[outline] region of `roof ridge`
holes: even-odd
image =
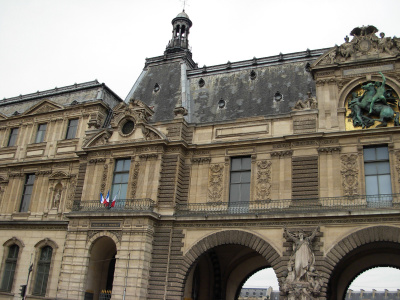
[[[2,100],[0,100],[0,105],[13,102],[27,100],[45,96],[67,92],[89,87],[93,87],[101,85],[96,78],[95,80],[82,83],[76,83],[72,85],[65,86],[60,88],[56,87],[53,89],[46,90],[42,91],[37,91],[36,93],[32,93],[23,95],[21,93],[21,95],[9,98],[5,98]]]

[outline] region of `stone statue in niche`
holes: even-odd
[[[298,110],[313,109],[317,109],[318,106],[317,101],[317,100],[314,96],[313,98],[311,92],[307,92],[308,98],[303,101],[304,100],[298,100],[292,109],[293,110]]]
[[[354,127],[368,128],[375,124],[375,122],[381,122],[377,127],[386,127],[389,121],[394,121],[394,126],[399,126],[399,113],[394,111],[394,107],[398,104],[398,99],[394,97],[391,91],[385,89],[386,78],[380,71],[379,73],[382,78],[382,82],[378,81],[365,84],[361,86],[362,91],[358,93],[354,92],[348,100],[348,108],[352,111],[348,117],[352,119]],[[377,118],[373,118],[374,115]]]
[[[303,300],[315,299],[320,295],[320,291],[323,283],[321,277],[315,268],[315,259],[312,247],[312,242],[319,231],[319,227],[318,227],[308,236],[301,230],[295,233],[291,232],[285,228],[285,235],[287,239],[293,242],[293,252],[289,260],[287,268],[288,269],[288,273],[282,284],[282,290],[286,293],[287,299],[298,300],[296,299]]]
[[[54,194],[52,206],[52,208],[54,208],[58,209],[61,199],[62,188],[63,187],[58,184],[55,189]]]

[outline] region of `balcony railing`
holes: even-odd
[[[129,211],[152,212],[155,204],[153,200],[147,198],[143,199],[119,199],[115,201],[115,205],[111,208],[111,204],[106,205],[99,202],[99,200],[77,201],[74,202],[72,209],[73,212],[116,212]]]
[[[244,214],[260,214],[299,213],[317,212],[354,211],[364,210],[368,211],[380,209],[400,209],[400,194],[388,194],[386,195],[361,195],[337,197],[331,197],[311,199],[294,199],[272,200],[261,200],[246,202],[237,202],[233,203],[225,202],[215,202],[188,204],[176,205],[176,216],[204,215],[221,215]]]

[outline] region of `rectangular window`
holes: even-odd
[[[19,212],[27,212],[29,209],[31,198],[33,188],[35,177],[35,175],[33,174],[27,174],[24,186],[24,189],[21,201]]]
[[[16,145],[16,142],[18,134],[19,128],[12,128],[10,132],[10,134],[7,146],[10,147],[11,147]]]
[[[4,271],[0,290],[3,291],[7,292],[11,292],[12,286],[14,279],[15,270],[16,268],[19,251],[19,246],[14,244],[8,248],[9,252],[6,260],[5,263]]]
[[[386,200],[391,203],[391,193],[392,195],[390,168],[388,146],[381,146],[372,148],[364,148],[364,161],[365,181],[367,200],[371,205],[377,201],[381,202]]]
[[[47,286],[49,276],[52,254],[52,249],[50,246],[46,246],[41,249],[39,260],[37,265],[35,283],[33,291],[33,294],[39,296],[43,296],[43,298],[46,294]]]
[[[67,129],[66,138],[67,139],[74,139],[76,136],[78,124],[78,119],[72,119],[70,120],[69,120]]]
[[[113,180],[110,199],[111,202],[114,198],[119,199],[126,199],[127,195],[127,191],[129,178],[129,171],[130,167],[131,159],[118,159],[120,160],[116,160],[114,172],[113,176]]]
[[[241,202],[249,202],[250,196],[250,189],[251,167],[251,157],[240,157],[231,159],[230,182],[230,193],[229,200],[230,204]]]
[[[39,124],[36,136],[35,143],[40,143],[44,141],[45,134],[46,132],[47,124]]]

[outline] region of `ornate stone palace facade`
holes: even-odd
[[[363,271],[376,266],[400,267],[400,139],[399,114],[400,74],[400,39],[386,37],[373,26],[354,28],[341,46],[209,66],[198,67],[192,59],[188,38],[192,22],[183,11],[172,21],[173,35],[163,55],[147,59],[142,73],[124,102],[104,84],[94,81],[2,100],[0,104],[0,299],[20,299],[19,286],[27,284],[26,299],[187,299],[197,300],[238,299],[242,283],[250,276],[264,267],[272,267],[280,283],[280,299],[343,299],[352,280]]]

